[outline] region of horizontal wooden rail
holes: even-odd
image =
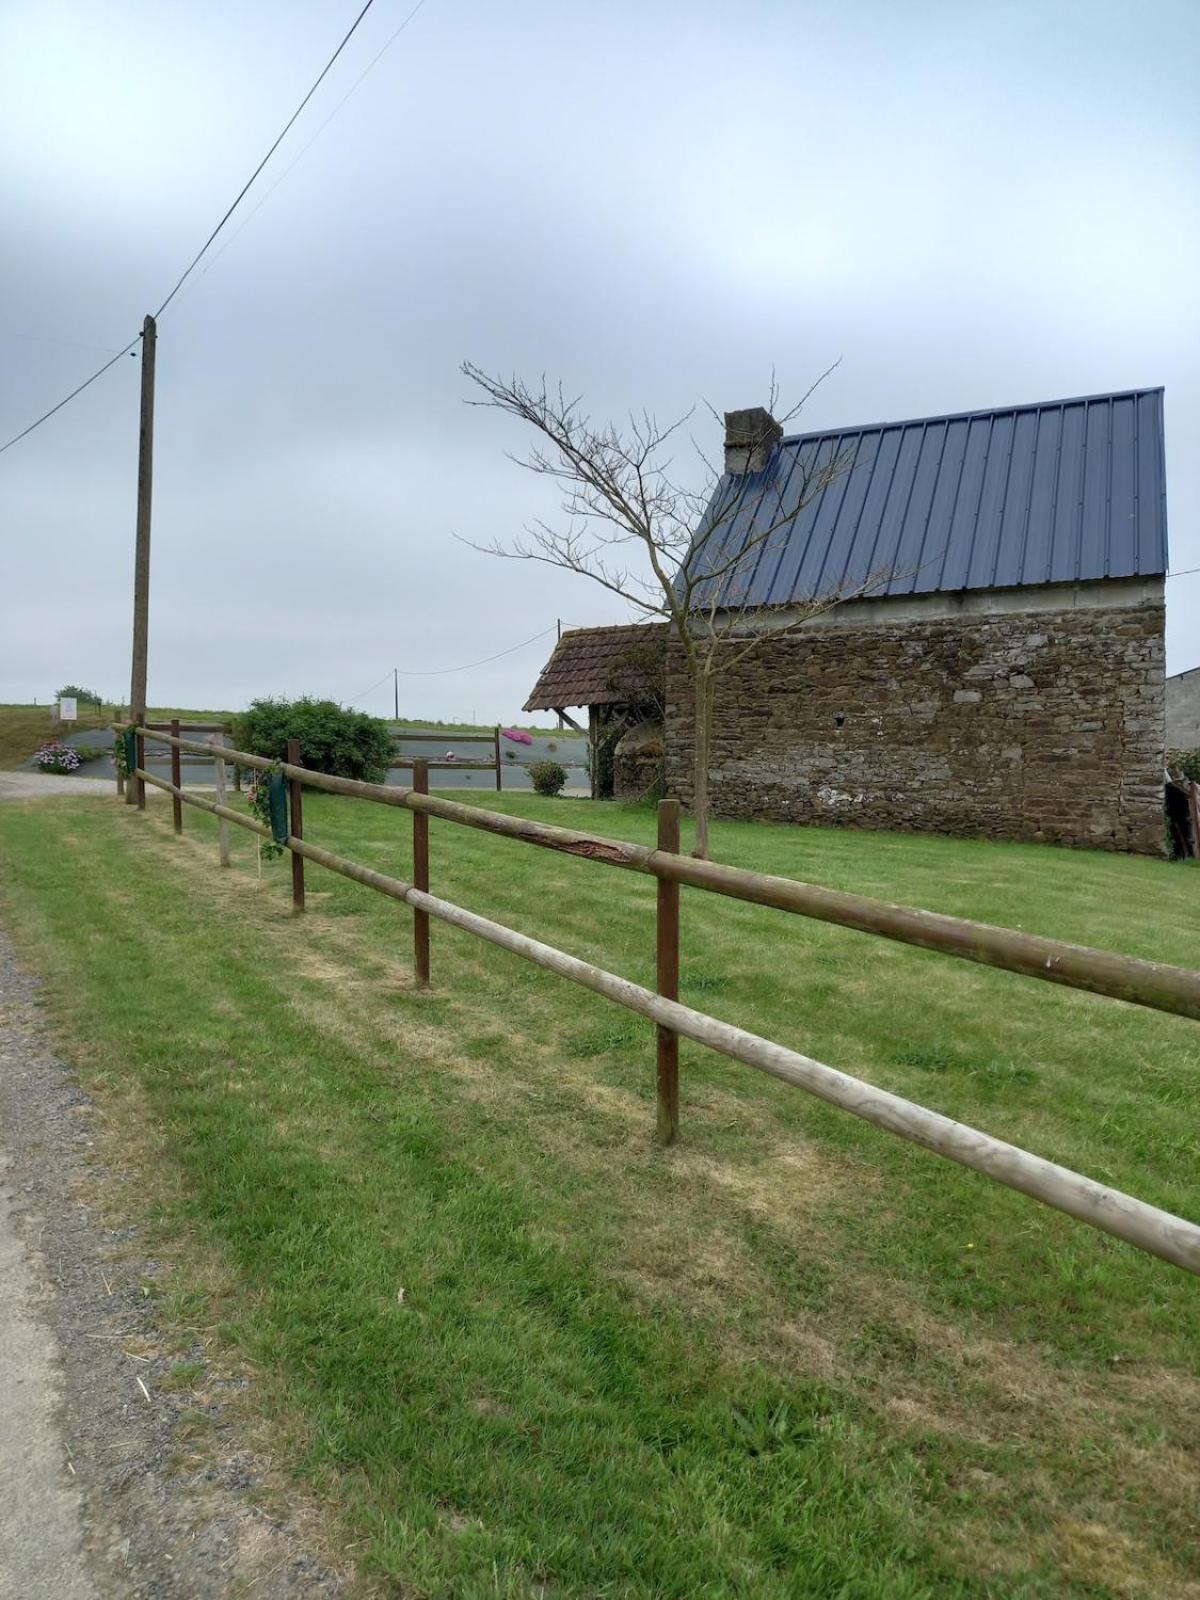
[[[438,760],[428,759],[425,764],[429,770],[442,770],[495,771],[495,763],[491,761],[485,762],[466,760]],[[414,761],[424,759],[417,756],[406,759],[393,759],[389,764],[390,770],[411,769]]]
[[[283,772],[321,790],[428,813],[445,820],[558,851],[887,938],[1046,981],[1200,1020],[1200,972],[1146,959],[1104,951],[969,920],[876,900],[866,896],[656,850],[637,844],[496,813],[437,796],[415,795],[411,788],[344,779],[284,764]],[[235,750],[217,750],[225,759],[262,770],[272,768],[272,761]],[[180,741],[182,748],[211,755],[215,747]]]
[[[453,734],[443,732],[434,731],[426,733],[416,732],[395,732],[391,734],[392,741],[398,743],[408,741],[462,743],[466,742],[494,744],[494,735],[473,733]]]
[[[802,1054],[655,993],[624,978],[303,839],[290,835],[286,844],[295,854],[395,899],[559,975],[670,1030],[801,1089],[860,1118],[1200,1276],[1200,1226],[810,1058]],[[238,813],[140,771],[136,775],[183,800],[270,838],[270,830]]]
[[[271,829],[245,813],[210,800],[155,776],[137,767],[132,775],[155,787],[215,816],[234,823],[269,840],[273,838]]]
[[[180,723],[180,732],[232,732],[230,724],[196,724]],[[170,733],[172,729],[172,723],[146,722],[143,726],[147,731],[166,732]]]

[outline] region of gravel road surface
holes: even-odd
[[[345,1586],[305,1548],[306,1519],[275,1516],[256,1500],[269,1468],[245,1446],[230,1415],[230,1396],[244,1392],[247,1379],[208,1373],[189,1390],[174,1390],[167,1381],[180,1358],[206,1366],[207,1350],[202,1338],[181,1356],[159,1324],[155,1288],[162,1267],[140,1247],[137,1228],[113,1210],[90,1103],[50,1046],[32,978],[17,965],[8,938],[0,929],[0,1595],[6,1600],[219,1600],[244,1594],[262,1600],[336,1596]],[[207,1444],[188,1444],[180,1423],[205,1417]]]

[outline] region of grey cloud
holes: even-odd
[[[1200,325],[1193,285],[1200,235],[1196,185],[1200,19],[1193,4],[907,5],[485,4],[430,1],[258,213],[239,212],[225,249],[186,285],[161,324],[150,686],[155,699],[234,704],[271,689],[356,694],[396,666],[424,671],[490,655],[555,623],[619,620],[617,602],[577,579],[477,556],[453,536],[486,542],[553,508],[546,488],[504,459],[526,443],[496,416],[466,407],[459,361],[562,378],[598,415],[760,402],[773,366],[793,394],[840,354],[842,363],[805,412],[816,427],[1165,382],[1173,565],[1200,566],[1200,474],[1189,445],[1200,426]],[[49,337],[114,346],[131,336],[194,252],[327,54],[340,22],[325,3],[231,7],[13,0],[0,19],[0,182],[7,228],[0,266],[0,427],[13,432],[100,359]],[[126,685],[138,367],[130,360],[0,462],[0,698],[42,696],[66,676]],[[514,717],[542,658],[541,644],[474,673],[407,680],[404,708],[418,715]],[[378,0],[355,47],[263,178],[272,184],[404,14]],[[1168,585],[1170,669],[1200,661],[1200,575]],[[693,423],[701,444],[717,443],[703,409]]]

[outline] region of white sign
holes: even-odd
[[[59,712],[60,720],[67,721],[77,720],[77,698],[62,697],[59,702]]]

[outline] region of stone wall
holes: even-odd
[[[1163,849],[1164,621],[1161,584],[1138,590],[1123,604],[1120,584],[1105,584],[1081,603],[1076,589],[1067,606],[1060,588],[1023,592],[1014,605],[948,612],[903,601],[869,603],[857,621],[849,604],[800,632],[766,638],[748,658],[718,680],[710,777],[713,814],[1047,842],[1156,854]],[[667,791],[691,801],[691,688],[677,645],[672,647],[667,673]]]
[[[653,791],[662,792],[664,751],[663,727],[660,720],[646,720],[623,734],[615,747],[613,797],[619,800],[641,800]]]

